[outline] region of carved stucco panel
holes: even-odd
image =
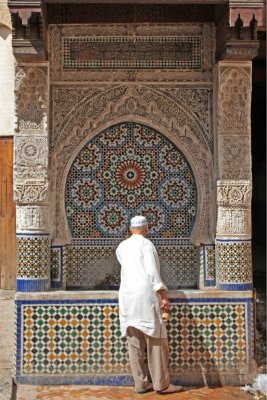
[[[28,166],[28,167],[40,165],[44,167],[48,165],[48,146],[47,142],[48,140],[46,135],[41,136],[31,135],[26,135],[22,136],[18,135],[15,135],[14,143],[15,153],[15,164],[16,170],[20,166]]]
[[[228,239],[232,238],[237,239],[251,239],[251,209],[249,208],[238,206],[240,207],[229,207],[219,206],[218,211],[218,215],[217,230],[216,237],[219,239]]]
[[[251,209],[252,187],[251,181],[245,180],[238,181],[230,180],[219,180],[217,183],[217,200],[218,208],[216,237],[219,239],[228,239],[232,238],[237,239],[251,239]]]
[[[203,132],[210,147],[211,152],[213,152],[213,130],[212,121],[213,101],[212,97],[213,91],[210,85],[197,84],[187,85],[183,84],[178,86],[166,85],[157,85],[157,90],[171,98],[178,104],[179,104],[185,109],[190,110],[190,114],[195,116],[198,123]]]
[[[40,68],[33,66],[28,66],[20,67],[22,66],[16,68],[16,82],[15,86],[16,100],[17,128],[18,131],[42,131],[46,129],[46,123],[47,119],[46,112],[48,96],[47,67]]]
[[[33,203],[45,201],[47,200],[48,190],[48,181],[46,180],[27,180],[20,183],[18,180],[14,187],[14,199],[16,203]]]
[[[16,206],[16,218],[17,232],[24,232],[28,231],[39,232],[47,232],[49,229],[49,210],[48,206],[39,206],[33,205],[35,206]]]
[[[53,123],[54,128],[51,133],[50,142],[51,151],[56,147],[57,143],[63,143],[69,131],[80,130],[82,127],[90,130],[95,129],[104,124],[110,125],[114,119],[130,114],[149,119],[171,130],[177,135],[183,137],[185,141],[197,141],[212,153],[213,151],[213,135],[207,128],[208,123],[207,120],[211,120],[211,105],[207,100],[205,107],[206,108],[205,115],[201,120],[206,122],[201,124],[198,114],[201,112],[196,103],[200,103],[201,96],[194,100],[195,108],[191,111],[189,104],[192,102],[192,90],[188,89],[188,93],[184,92],[188,99],[187,101],[180,102],[181,97],[176,100],[167,94],[167,90],[163,93],[149,86],[129,84],[113,87],[107,86],[106,90],[92,98],[83,99],[77,104],[75,108],[67,112],[61,111],[59,103],[52,100],[52,112],[55,117]],[[66,112],[66,116],[58,123],[58,116]],[[77,91],[84,90],[77,87]],[[86,109],[86,112],[81,112],[82,109]],[[65,89],[61,88],[61,92]]]
[[[251,93],[251,65],[245,64],[245,66],[219,66],[219,80],[218,103],[218,134],[239,134],[246,135],[250,133],[250,122],[251,114],[250,116]]]
[[[122,82],[131,80],[151,82],[156,81],[175,81],[184,79],[193,80],[199,80],[212,81],[212,67],[214,63],[214,52],[215,32],[213,24],[208,23],[202,24],[133,24],[105,24],[104,26],[100,24],[90,24],[77,27],[77,25],[49,25],[49,54],[51,62],[51,81],[86,81],[93,82],[106,81],[104,82],[118,81]],[[122,36],[129,37],[136,35],[136,37],[154,36],[157,37],[172,37],[179,36],[183,37],[187,35],[199,37],[202,41],[201,54],[201,58],[202,64],[201,68],[194,70],[189,68],[187,71],[169,70],[165,68],[150,70],[148,68],[132,71],[126,68],[124,69],[116,68],[116,61],[113,69],[102,69],[96,68],[89,71],[84,69],[63,68],[63,40],[69,38],[96,36],[103,37],[103,31],[106,37]]]
[[[67,123],[72,119],[76,111],[88,103],[91,99],[95,98],[109,88],[112,88],[118,85],[91,85],[87,85],[75,86],[75,87],[63,85],[52,85],[50,88],[50,149],[53,150],[64,126]]]
[[[233,181],[221,180],[217,182],[217,205],[227,205],[231,206],[235,205],[239,206],[240,205],[250,206],[252,197],[252,186],[251,181]]]
[[[220,135],[218,138],[219,152],[218,156],[219,158],[219,174],[221,179],[247,180],[251,180],[251,149],[250,136],[224,136]]]
[[[160,124],[161,118],[156,122],[147,116],[140,115],[132,113],[137,104],[131,99],[129,99],[129,104],[124,104],[125,108],[130,107],[132,112],[127,114],[123,113],[120,117],[114,120],[113,111],[118,105],[116,104],[109,108],[110,115],[109,116],[110,125],[125,121],[131,121],[140,122],[156,129],[165,135],[182,150],[189,161],[196,178],[198,189],[198,209],[197,222],[191,239],[196,244],[204,240],[210,240],[214,232],[212,217],[214,210],[214,192],[212,195],[212,157],[205,147],[195,139],[192,133],[189,138],[185,131],[183,135],[179,136],[169,129]],[[53,235],[57,241],[66,243],[70,238],[65,212],[64,195],[66,177],[69,169],[74,159],[85,144],[89,140],[106,128],[106,124],[97,129],[90,129],[86,126],[83,128],[77,128],[72,131],[68,129],[69,135],[53,155],[51,163],[55,168],[52,172],[51,192],[53,193],[52,202],[52,206],[53,212],[52,219],[57,221]],[[83,110],[81,110],[81,115],[83,114]]]

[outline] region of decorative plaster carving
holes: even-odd
[[[125,121],[141,123],[156,129],[175,143],[188,159],[196,178],[198,189],[198,209],[197,222],[191,239],[194,243],[207,242],[214,235],[215,207],[215,194],[212,180],[213,170],[212,87],[202,81],[211,81],[214,58],[214,26],[209,24],[163,24],[121,24],[105,25],[105,36],[128,36],[130,31],[133,36],[170,36],[188,35],[201,37],[203,49],[202,60],[203,69],[198,71],[152,70],[116,69],[116,64],[113,70],[67,70],[63,65],[63,50],[62,45],[64,38],[88,37],[94,35],[103,36],[103,28],[100,24],[81,25],[50,25],[50,38],[51,80],[52,84],[50,110],[51,110],[50,133],[51,167],[52,218],[56,220],[54,236],[58,241],[67,243],[70,238],[64,207],[64,194],[66,178],[71,164],[84,145],[92,138],[108,127]],[[158,86],[129,83],[130,81],[158,82]],[[177,81],[193,80],[201,83],[188,84],[182,83],[178,85]],[[79,85],[74,85],[69,82],[75,80],[84,82]],[[127,81],[127,84],[113,84],[116,80],[120,82]],[[157,81],[170,81],[168,86]],[[91,81],[97,81],[93,86]]]
[[[219,136],[219,149],[220,177],[223,179],[247,180],[251,179],[251,151],[250,136]]]
[[[26,77],[26,73],[24,69],[22,67],[16,66],[15,71],[15,91],[18,91],[22,83],[22,82]]]
[[[185,84],[177,85],[161,85],[157,85],[157,90],[172,99],[178,104],[185,109],[190,111],[190,115],[195,117],[196,120],[203,132],[210,147],[210,150],[213,154],[213,143],[212,120],[212,87],[208,85],[200,84],[184,85]]]
[[[109,70],[96,68],[92,70],[80,69],[75,69],[72,65],[68,68],[64,70],[63,59],[63,42],[69,38],[74,40],[82,36],[86,38],[98,36],[103,38],[103,30],[105,33],[105,37],[124,36],[127,38],[154,36],[157,38],[166,37],[189,36],[201,38],[202,56],[202,67],[194,70],[190,68],[185,69],[181,72],[164,68],[159,68],[152,71],[147,68],[136,70],[131,75],[131,79],[146,81],[176,81],[179,76],[185,78],[186,75],[189,80],[207,80],[211,81],[212,77],[211,72],[214,60],[214,29],[213,24],[209,23],[195,25],[185,24],[156,24],[104,24],[106,25],[96,24],[84,25],[77,27],[77,25],[50,25],[50,41],[51,77],[52,81],[64,80],[65,81],[79,80],[96,81],[129,81],[129,70],[117,68],[115,63],[114,68]]]
[[[217,205],[243,205],[250,206],[251,202],[252,194],[252,186],[251,181],[230,181],[222,180],[217,182]]]
[[[136,121],[153,127],[167,136],[172,141],[176,142],[177,146],[186,154],[193,169],[199,186],[199,208],[202,212],[198,214],[197,228],[193,235],[193,241],[197,242],[210,236],[210,227],[209,212],[212,208],[208,203],[208,197],[210,193],[212,170],[212,158],[211,153],[194,115],[190,115],[184,107],[180,107],[171,99],[150,87],[142,86],[125,85],[106,90],[105,92],[87,102],[83,102],[82,107],[76,107],[75,112],[68,115],[68,119],[61,126],[61,134],[57,140],[51,163],[55,168],[52,174],[52,192],[56,191],[56,197],[53,202],[56,207],[55,216],[57,223],[55,235],[58,239],[69,237],[68,230],[64,209],[64,191],[66,176],[72,161],[88,140],[108,126],[124,121]]]
[[[31,136],[33,135],[22,136],[16,135],[14,140],[15,144],[15,162],[16,170],[20,166],[35,166],[39,165],[43,166],[47,166],[48,162],[48,155],[47,136]]]
[[[17,182],[14,186],[14,198],[15,202],[20,203],[30,203],[39,202],[47,200],[48,182],[48,181],[39,180],[35,180],[31,181],[27,180],[22,183]]]
[[[51,85],[50,90],[50,148],[52,151],[54,147],[64,123],[64,121],[68,121],[74,116],[78,106],[79,108],[89,100],[99,95],[109,88],[115,87],[115,85],[89,85],[69,86],[65,86]]]
[[[218,215],[217,230],[216,237],[220,239],[227,239],[231,238],[238,239],[251,239],[251,209],[242,207],[225,207],[219,206],[218,211]]]
[[[44,68],[30,67],[21,67],[17,69],[16,87],[17,125],[19,131],[30,130],[36,131],[37,130],[44,130],[45,126],[46,116],[45,112],[47,105],[48,88],[47,81],[47,77],[44,71]]]
[[[14,183],[17,184],[24,184],[24,182],[29,181],[41,181],[43,182],[47,180],[48,175],[47,168],[45,168],[41,165],[31,166],[26,166],[26,167],[18,165],[19,166],[15,165],[14,168]]]
[[[250,134],[250,114],[251,92],[251,69],[247,65],[246,68],[238,67],[224,67],[220,68],[218,100],[218,130],[219,134]]]
[[[35,231],[42,232],[47,232],[49,228],[48,217],[48,206],[16,206],[16,216],[17,232]]]
[[[167,89],[163,88],[165,93],[159,92],[152,87],[132,84],[113,87],[108,86],[106,90],[92,98],[84,99],[70,112],[66,116],[59,125],[57,117],[61,112],[59,103],[53,101],[51,108],[57,110],[52,112],[55,117],[54,125],[57,128],[51,132],[50,142],[51,150],[60,142],[62,143],[69,132],[84,127],[90,130],[96,128],[104,123],[109,124],[116,118],[131,114],[147,118],[170,129],[177,135],[184,138],[185,141],[197,141],[212,152],[213,148],[211,135],[207,135],[207,127],[211,112],[211,104],[207,101],[205,105],[206,111],[202,121],[205,119],[202,126],[199,122],[198,114],[203,110],[203,106],[197,108],[197,104],[201,99],[192,100],[193,95],[190,89],[188,95],[184,89],[183,93],[187,96],[188,100],[181,103],[171,98],[167,94]],[[194,101],[195,107],[191,113],[189,106]],[[86,108],[86,113],[79,111]],[[65,91],[62,88],[60,92]],[[74,89],[70,92],[73,93]]]
[[[217,227],[217,232],[216,237],[220,239],[226,239],[230,238],[241,239],[251,239],[251,208],[252,186],[251,181],[226,181],[222,180],[217,182],[217,202],[218,206]]]
[[[50,73],[54,80],[58,80],[60,78],[61,66],[61,33],[62,29],[63,28],[56,25],[51,27],[50,28],[50,43],[51,43],[49,56],[51,63],[50,61],[51,68]]]

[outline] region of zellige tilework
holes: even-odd
[[[192,36],[185,35],[181,36],[105,36],[67,37],[63,39],[63,67],[65,70],[86,69],[126,69],[131,68],[144,69],[148,68],[150,69],[161,68],[186,70],[197,69],[201,69],[202,61],[201,57],[202,43],[202,38],[199,36]]]
[[[95,289],[118,289],[120,269],[115,256],[115,250],[120,241],[127,237],[130,218],[137,214],[146,215],[149,223],[149,236],[156,245],[161,259],[162,271],[166,284],[174,289],[180,287],[195,287],[197,282],[197,260],[195,247],[189,243],[189,239],[196,215],[197,195],[195,179],[187,160],[177,147],[156,130],[141,124],[126,122],[108,128],[86,144],[75,159],[68,173],[65,196],[65,208],[70,229],[73,239],[67,250],[67,287]]]
[[[63,381],[67,375],[89,377],[96,374],[117,374],[122,377],[130,373],[128,362],[127,342],[120,335],[117,300],[61,300],[17,301],[18,350],[17,355],[17,377],[29,376],[50,376],[51,381],[61,374]],[[174,374],[198,370],[201,366],[207,370],[228,371],[236,371],[242,367],[246,371],[249,367],[249,361],[252,356],[253,330],[251,326],[251,301],[247,299],[171,299],[171,317],[167,326],[170,349],[170,372]]]

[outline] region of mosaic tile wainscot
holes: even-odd
[[[129,385],[133,383],[128,363],[128,354],[125,339],[121,338],[119,326],[117,292],[92,291],[74,292],[57,291],[48,293],[16,293],[17,325],[16,364],[15,378],[17,382],[31,384],[85,384],[108,385]],[[171,305],[171,318],[168,324],[168,331],[170,351],[170,371],[174,382],[184,384],[243,384],[250,381],[254,347],[253,310],[253,291],[247,291],[234,293],[212,290],[206,292],[196,290],[170,291]]]

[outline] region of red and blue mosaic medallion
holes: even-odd
[[[71,233],[73,238],[94,238],[123,237],[127,234],[130,218],[137,214],[146,215],[150,226],[150,237],[189,238],[192,229],[196,214],[197,194],[195,180],[189,164],[178,148],[165,137],[154,129],[140,124],[127,122],[108,128],[85,145],[71,166],[67,179],[66,188],[66,211]]]

